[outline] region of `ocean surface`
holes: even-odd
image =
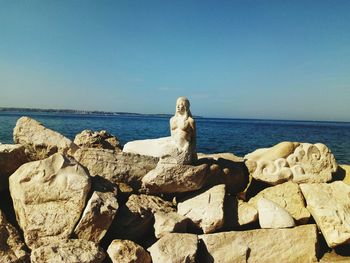
[[[239,156],[243,156],[259,148],[270,147],[282,141],[291,141],[315,143],[320,142],[326,144],[331,150],[339,164],[350,164],[350,122],[344,122],[292,121],[270,120],[234,119],[209,118],[195,118],[197,127],[197,152],[208,153],[230,152]],[[13,143],[12,136],[16,121],[22,116],[29,116],[39,121],[47,127],[56,131],[73,140],[76,134],[85,129],[96,130],[106,130],[110,133],[118,137],[122,144],[132,140],[164,137],[170,135],[169,126],[169,118],[165,117],[143,116],[127,116],[123,115],[111,116],[107,116],[95,114],[91,115],[58,113],[32,112],[0,112],[0,143]]]

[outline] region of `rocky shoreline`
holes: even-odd
[[[198,160],[190,164],[169,164],[155,157],[123,152],[118,138],[105,131],[95,132],[85,130],[76,136],[74,142],[28,117],[23,117],[18,120],[13,134],[14,144],[0,144],[0,262],[68,262],[97,262],[261,262],[350,262],[350,177],[350,165],[338,165],[327,145],[295,142],[282,142],[270,148],[259,149],[243,157],[238,157],[231,153],[213,154],[198,154]]]

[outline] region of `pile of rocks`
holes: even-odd
[[[0,193],[2,201],[0,205],[0,262],[65,262],[69,263],[102,262],[312,262],[350,262],[350,257],[346,254],[350,240],[350,205],[349,166],[337,165],[333,155],[325,144],[317,144],[284,142],[267,149],[259,149],[241,158],[228,153],[207,155],[198,154],[198,162],[191,164],[169,164],[154,157],[122,152],[117,138],[104,131],[100,132],[84,131],[76,137],[74,142],[30,118],[22,117],[18,121],[14,130],[14,145],[0,144]]]

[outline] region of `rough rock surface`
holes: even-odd
[[[301,184],[300,187],[307,203],[307,208],[312,215],[321,231],[329,247],[333,247],[350,242],[350,186],[340,181],[329,184]]]
[[[244,160],[244,158],[237,156],[231,153],[220,153],[210,154],[198,153],[198,159],[207,158],[211,158],[215,160],[222,159],[231,160],[229,161],[238,162],[243,162]]]
[[[283,208],[274,202],[270,201],[269,199],[261,198],[260,198],[257,203],[259,219],[259,223],[261,228],[283,228],[294,227],[295,223],[291,215]]]
[[[4,214],[0,209],[0,263],[12,263],[27,262],[29,258],[28,253],[24,250],[25,246],[19,235],[17,230],[10,224],[8,223]]]
[[[171,263],[175,262],[180,263],[195,263],[198,246],[198,236],[193,234],[184,234],[172,233],[164,236],[160,239],[148,249],[151,255],[153,263]]]
[[[142,178],[150,171],[155,168],[159,159],[151,157],[134,154],[121,153],[116,153],[111,150],[92,148],[88,149],[80,149],[74,154],[74,158],[83,165],[88,168],[91,176],[95,176],[98,175],[114,183],[124,183],[129,185],[136,189],[140,189]]]
[[[257,208],[257,203],[260,198],[265,198],[270,200],[274,202],[283,208],[291,214],[297,224],[306,224],[310,217],[310,212],[305,208],[304,198],[298,185],[298,184],[291,182],[287,182],[282,184],[267,188],[258,193],[255,197],[251,198],[248,203]]]
[[[83,211],[87,195],[90,188],[90,182],[89,177],[84,168],[73,160],[57,153],[46,159],[24,164],[9,178],[10,193],[12,198],[17,220],[24,233],[25,242],[31,248],[50,243],[55,240],[68,238],[73,231],[75,225],[78,221],[82,211]]]
[[[13,134],[13,139],[15,143],[23,145],[26,149],[26,154],[30,160],[39,160],[44,159],[57,152],[65,154],[69,153],[73,154],[78,148],[72,141],[57,132],[52,130],[45,127],[39,122],[35,120],[28,117],[21,117],[17,122]]]
[[[151,263],[152,261],[151,257],[147,251],[144,248],[137,244],[129,240],[123,240],[117,239],[112,241],[107,250],[108,255],[112,263]]]
[[[181,165],[165,164],[159,163],[156,168],[147,173],[142,179],[142,187],[149,193],[175,193],[192,191],[196,190],[201,189],[206,182],[209,172],[208,166],[205,164],[197,166],[185,165]]]
[[[187,226],[189,222],[189,219],[175,212],[164,213],[162,212],[156,212],[154,215],[155,221],[154,225],[155,233],[156,238],[160,238],[166,234],[171,233],[185,233],[187,229]]]
[[[159,197],[146,195],[143,194],[139,195],[132,194],[129,198],[125,205],[120,208],[117,216],[111,227],[113,231],[118,238],[127,239],[137,241],[141,238],[144,238],[144,234],[152,228],[154,216],[153,215],[157,212],[162,212],[167,213],[174,212],[175,208],[173,206],[171,202],[165,201]]]
[[[53,242],[45,246],[42,246],[32,250],[31,257],[31,263],[59,263],[101,263],[104,259],[106,255],[104,251],[94,243],[90,241],[85,240],[73,239],[68,240],[61,240]]]
[[[94,191],[91,197],[86,206],[82,216],[79,222],[74,231],[75,235],[80,239],[83,239],[99,243],[105,235],[111,224],[113,220],[116,215],[118,207],[118,203],[116,198],[113,193],[109,192],[104,193],[102,192]]]
[[[275,263],[286,262],[290,263],[311,262],[317,262],[316,254],[317,234],[315,225],[306,225],[288,229],[262,229],[246,231],[236,231],[202,235],[198,237],[203,241],[205,248],[202,252],[202,262],[236,262],[232,260],[241,255],[244,251],[245,246],[249,248],[247,255],[246,263]]]
[[[337,164],[333,155],[325,144],[318,143],[316,144],[304,143],[282,142],[270,148],[259,149],[245,156],[247,166],[253,178],[274,185],[288,181],[292,181],[298,183],[305,183],[328,182],[332,179],[332,173],[336,172],[337,168]]]
[[[25,154],[25,148],[21,145],[1,144],[0,147],[0,191],[1,191],[8,188],[8,177],[17,170],[20,166],[28,161],[28,160]]]
[[[241,200],[238,200],[238,217],[237,215],[238,221],[238,225],[242,226],[256,221],[258,220],[258,212],[256,208],[248,203]]]
[[[97,148],[108,149],[117,151],[121,151],[121,146],[119,141],[118,138],[110,134],[105,130],[97,131],[94,132],[90,130],[85,130],[75,136],[74,143],[80,147],[83,148]]]
[[[211,233],[223,227],[224,221],[224,211],[225,189],[225,185],[217,185],[202,193],[186,200],[178,204],[178,213],[182,215],[191,219],[196,225],[202,229],[204,233]]]

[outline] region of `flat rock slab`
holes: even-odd
[[[107,250],[108,255],[112,263],[151,263],[152,261],[150,254],[142,247],[139,245],[129,240],[123,240],[117,239],[112,241]]]
[[[224,223],[224,211],[225,189],[225,185],[221,184],[213,187],[203,193],[188,199],[178,204],[178,213],[182,215],[191,219],[196,225],[202,229],[204,233],[212,233],[219,229],[223,227]]]
[[[77,223],[85,205],[87,195],[90,189],[90,179],[84,168],[74,160],[57,153],[44,160],[27,163],[21,166],[9,179],[10,192],[16,214],[17,220],[24,233],[25,242],[31,248],[47,244],[57,239],[67,239],[73,231],[75,224]]]
[[[209,167],[205,164],[197,166],[187,165],[183,165],[165,164],[159,163],[156,168],[147,173],[142,179],[142,187],[149,193],[178,193],[192,191],[196,190],[201,189],[206,182],[206,178],[208,177],[209,173]]]
[[[8,222],[3,212],[0,209],[0,263],[11,263],[28,262],[29,258],[28,254],[25,250],[25,244],[21,239],[17,230],[10,224]]]
[[[196,263],[196,258],[198,246],[198,236],[193,234],[182,234],[172,233],[164,236],[160,239],[148,249],[151,255],[153,263],[171,263],[175,262],[180,263]]]
[[[287,182],[285,183],[267,188],[258,193],[255,197],[251,198],[248,203],[257,208],[257,203],[259,199],[264,198],[268,199],[274,202],[283,208],[291,214],[297,224],[305,224],[309,221],[310,215],[309,211],[305,208],[304,198],[302,194],[298,184],[291,182]]]
[[[27,155],[30,160],[39,160],[44,159],[48,157],[57,152],[65,154],[69,152],[72,154],[78,149],[78,146],[76,145],[69,139],[57,132],[47,128],[37,121],[28,117],[21,117],[17,122],[13,134],[13,139],[16,144],[20,144],[24,146],[26,150]]]
[[[246,262],[251,263],[275,263],[286,262],[290,263],[311,262],[317,262],[316,253],[317,236],[316,225],[305,225],[289,229],[262,229],[246,231],[237,231],[200,235],[199,238],[202,241],[205,248],[200,251],[202,262],[220,262],[225,263],[236,262],[235,259],[238,258],[237,262],[242,262],[242,255],[248,250]]]
[[[104,259],[106,255],[104,251],[101,248],[91,241],[75,239],[71,239],[69,240],[62,240],[54,242],[45,246],[42,246],[32,250],[31,257],[31,262],[34,263],[73,263],[101,263]]]
[[[350,186],[341,181],[337,181],[330,184],[301,184],[300,187],[307,203],[307,208],[311,213],[322,233],[329,247],[333,247],[350,242]]]

